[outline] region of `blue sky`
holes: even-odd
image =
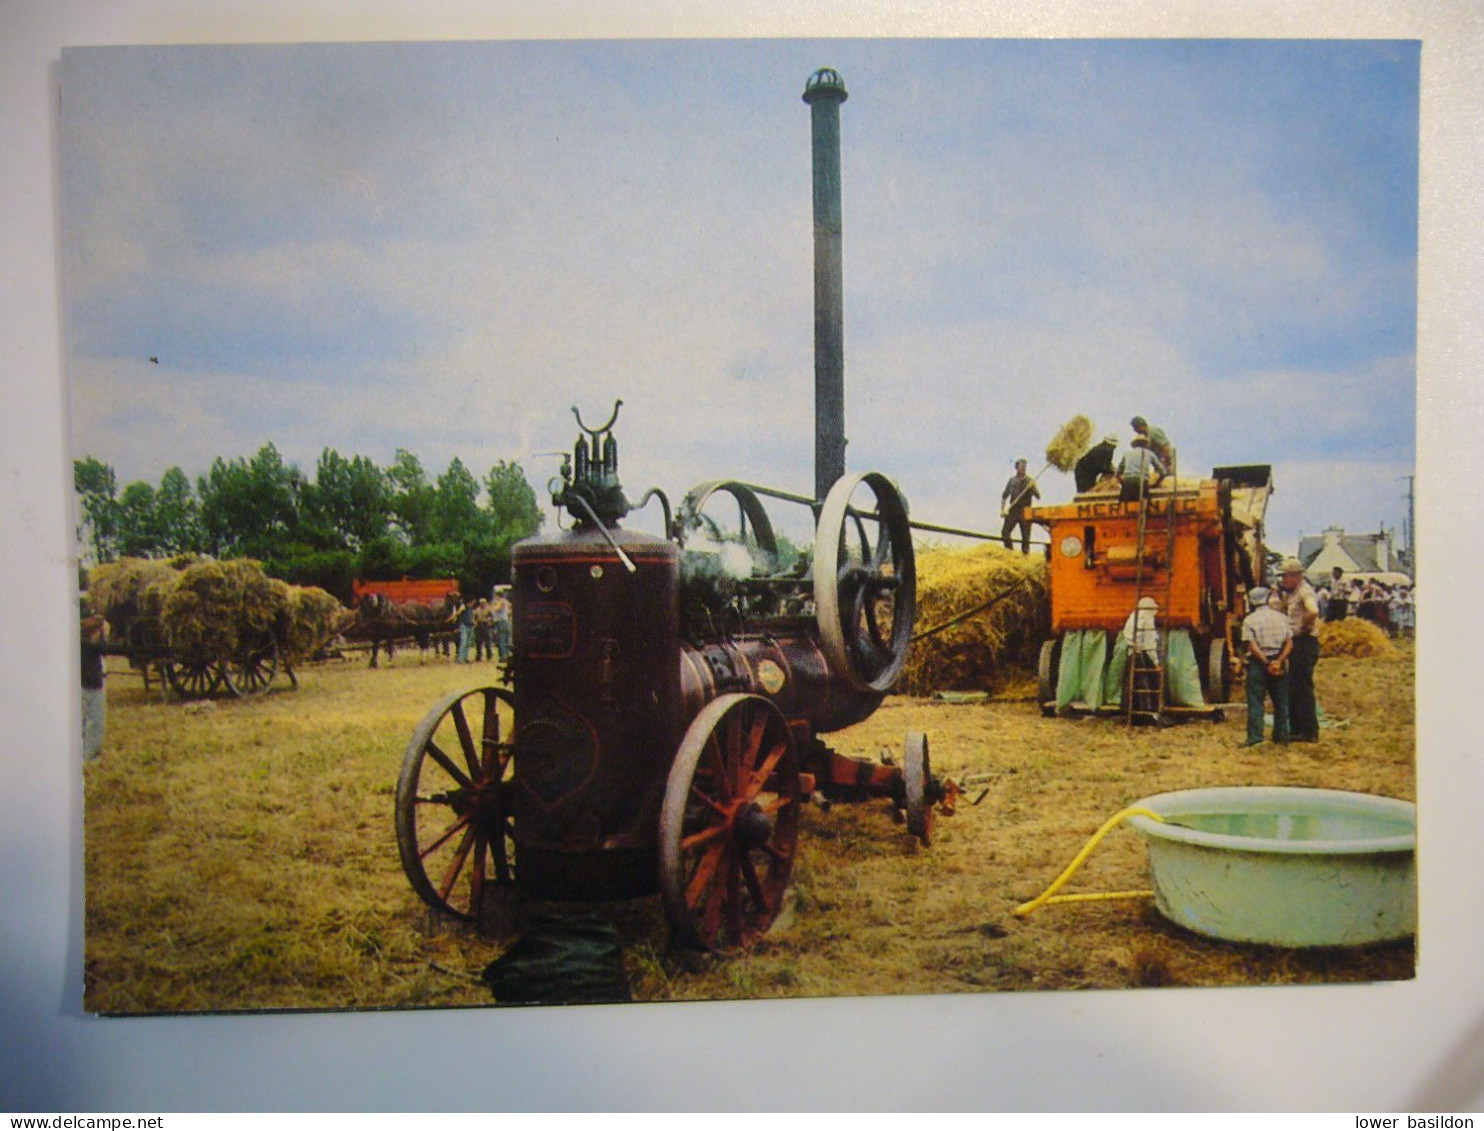
[[[570,404],[597,418],[622,396],[623,475],[631,495],[727,475],[805,491],[812,482],[812,253],[806,77],[821,64],[839,68],[851,94],[842,111],[848,466],[893,474],[925,520],[990,527],[1014,457],[1032,460],[1075,412],[1122,436],[1136,411],[1170,432],[1187,473],[1229,463],[1273,463],[1278,490],[1268,512],[1270,542],[1282,550],[1333,522],[1355,532],[1400,526],[1415,456],[1418,46],[1415,42],[731,40],[188,48],[90,48],[65,51],[61,69],[65,317],[76,451],[112,462],[124,482],[252,451],[270,440],[308,472],[325,445],[388,462],[397,446],[417,452],[434,475],[456,454],[479,474],[497,459],[518,457],[539,489],[574,436]],[[1070,479],[1052,470],[1042,482],[1049,500],[1069,497]]]

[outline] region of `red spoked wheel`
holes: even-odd
[[[478,921],[488,900],[512,891],[515,864],[513,807],[515,714],[513,695],[503,688],[486,687],[452,694],[435,705],[417,727],[407,748],[397,787],[395,817],[398,846],[405,873],[420,898],[431,907],[465,920]]]
[[[767,931],[781,910],[796,851],[801,793],[796,753],[786,719],[770,701],[757,695],[727,694],[709,703],[689,726],[671,768],[660,820],[661,887],[666,910],[679,943],[697,950],[726,951],[749,947]]]

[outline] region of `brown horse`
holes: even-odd
[[[450,638],[449,631],[455,621],[460,601],[458,594],[449,594],[440,604],[432,605],[415,602],[396,602],[380,593],[367,593],[361,597],[356,609],[357,619],[345,635],[348,640],[367,640],[372,644],[368,667],[377,668],[380,648],[384,645],[389,664],[393,660],[395,643],[413,641],[424,654],[436,642],[445,656]]]

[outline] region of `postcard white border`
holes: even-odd
[[[1469,4],[1414,0],[1368,3],[1211,5],[1205,0],[1046,0],[1018,5],[910,2],[702,4],[679,0],[336,3],[332,0],[191,2],[20,0],[0,13],[0,216],[4,216],[0,320],[0,563],[8,634],[0,664],[0,986],[0,1027],[7,1053],[0,1109],[49,1110],[704,1108],[1442,1110],[1484,1106],[1484,871],[1474,806],[1484,799],[1484,761],[1472,749],[1479,679],[1481,510],[1480,187],[1480,20]],[[80,799],[75,702],[66,695],[76,664],[67,426],[57,306],[56,63],[63,45],[228,42],[747,35],[1310,37],[1422,39],[1423,88],[1418,537],[1422,555],[1419,690],[1422,935],[1416,981],[1374,986],[1046,994],[417,1013],[98,1020],[80,1014]]]

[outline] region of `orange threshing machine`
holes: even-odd
[[[1240,632],[1247,590],[1263,576],[1263,518],[1272,486],[1270,465],[1219,466],[1205,480],[1168,478],[1133,501],[1121,500],[1116,481],[1076,496],[1070,503],[1033,508],[1030,518],[1048,529],[1052,637],[1042,645],[1039,669],[1039,696],[1044,713],[1135,712],[1131,675],[1137,660],[1117,665],[1131,676],[1100,694],[1083,692],[1089,679],[1095,686],[1099,671],[1063,672],[1074,646],[1081,658],[1101,650],[1111,660],[1130,615],[1143,598],[1152,598],[1161,651],[1158,671],[1160,700],[1148,713],[1216,714],[1227,701],[1240,658]],[[1173,697],[1164,669],[1185,656],[1197,667],[1200,693]]]

